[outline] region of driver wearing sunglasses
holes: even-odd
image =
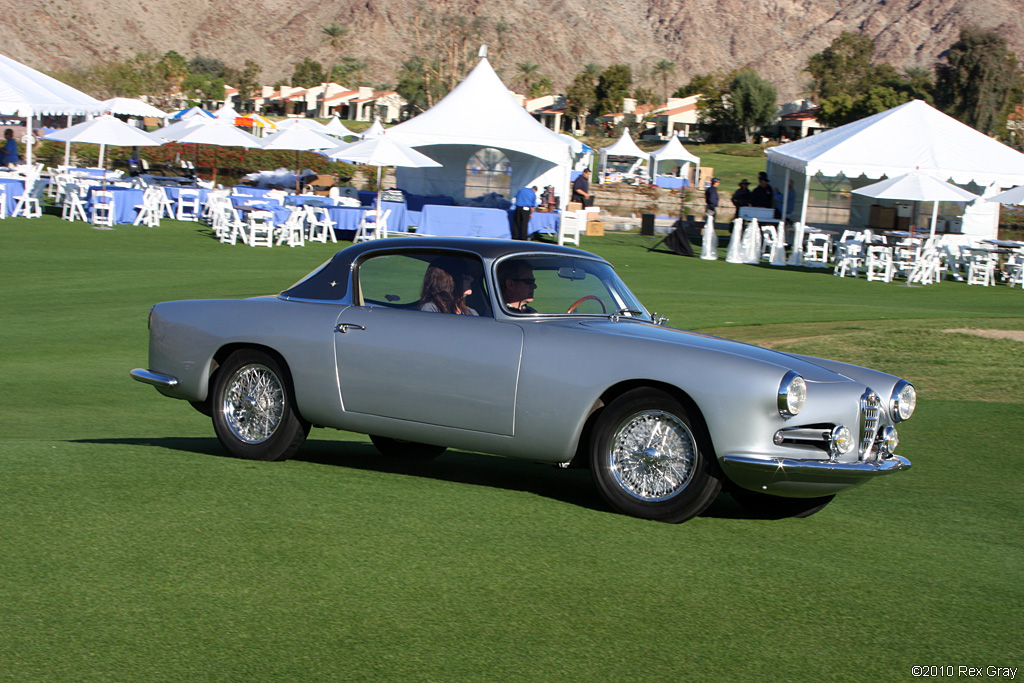
[[[532,267],[524,260],[505,261],[499,266],[498,273],[501,284],[501,294],[506,307],[509,311],[517,313],[537,313],[535,309],[527,304],[533,301],[533,294],[537,286]]]

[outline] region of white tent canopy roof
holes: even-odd
[[[701,159],[688,151],[679,140],[678,136],[672,135],[670,140],[662,147],[650,153],[651,158],[656,162],[672,160],[683,161],[687,161],[699,164]]]
[[[862,174],[869,178],[892,177],[918,169],[962,185],[972,182],[984,186],[994,183],[1004,187],[1024,183],[1024,155],[935,109],[923,101],[915,100],[889,110],[810,137],[766,150],[769,162],[809,175],[858,177]]]
[[[340,137],[345,137],[355,135],[353,132],[343,125],[337,115],[334,115],[324,126],[328,134]]]
[[[382,124],[379,117],[375,117],[371,126],[361,134],[362,139],[370,139],[382,136],[385,134],[385,129]]]
[[[0,54],[0,114],[21,116],[70,114],[74,115],[99,114],[104,111],[104,105],[98,100],[74,88],[8,57]]]
[[[610,155],[635,157],[646,160],[650,158],[649,154],[640,150],[630,136],[627,127],[620,138],[610,146],[601,149],[601,155],[602,159]]]
[[[894,177],[857,189],[852,190],[852,193],[874,198],[919,201],[943,201],[966,202],[977,200],[979,196],[969,192],[926,173],[915,171],[908,174]]]
[[[132,116],[137,116],[159,118],[167,118],[169,114],[147,103],[137,99],[121,97],[114,97],[102,102],[105,111],[114,114]]]
[[[485,57],[462,82],[429,110],[405,122],[388,129],[388,136],[413,147],[457,144],[484,147],[491,147],[523,153],[557,164],[567,163],[569,156],[569,144],[536,120],[519,104],[497,76]]]

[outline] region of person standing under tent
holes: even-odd
[[[529,222],[534,208],[537,204],[537,196],[535,190],[527,186],[525,186],[518,191],[514,197],[515,208],[513,216],[513,223],[512,238],[516,240],[528,240],[529,234]]]
[[[774,191],[770,184],[766,173],[762,172],[759,175],[759,185],[751,191],[750,202],[750,206],[764,208],[774,208]]]
[[[7,128],[4,133],[5,141],[2,150],[2,156],[0,156],[0,164],[9,165],[15,165],[19,163],[19,158],[18,143],[14,138],[14,134],[12,128]]]
[[[593,205],[593,198],[589,190],[589,183],[591,171],[588,167],[577,177],[572,186],[572,194],[571,201],[580,203],[585,208]]]
[[[738,216],[740,209],[750,205],[750,199],[751,193],[749,189],[749,181],[746,179],[742,179],[739,184],[738,188],[732,195],[731,199]]]

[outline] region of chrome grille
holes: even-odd
[[[860,436],[859,453],[861,461],[873,459],[873,449],[880,425],[881,401],[878,395],[869,388],[860,398]]]

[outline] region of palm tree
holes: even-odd
[[[528,89],[533,80],[537,77],[539,70],[539,65],[529,61],[521,63],[517,63],[517,74],[518,78],[517,82],[521,83],[524,91]]]
[[[329,26],[322,27],[322,34],[324,34],[326,41],[334,53],[340,52],[344,38],[348,31],[348,29],[341,26],[335,21]],[[334,66],[333,62],[327,71],[326,76],[327,81],[331,81],[333,76]]]
[[[663,103],[667,104],[668,95],[667,94],[668,87],[667,83],[669,78],[675,71],[675,63],[667,59],[662,59],[653,66],[651,74],[661,81],[662,87]]]

